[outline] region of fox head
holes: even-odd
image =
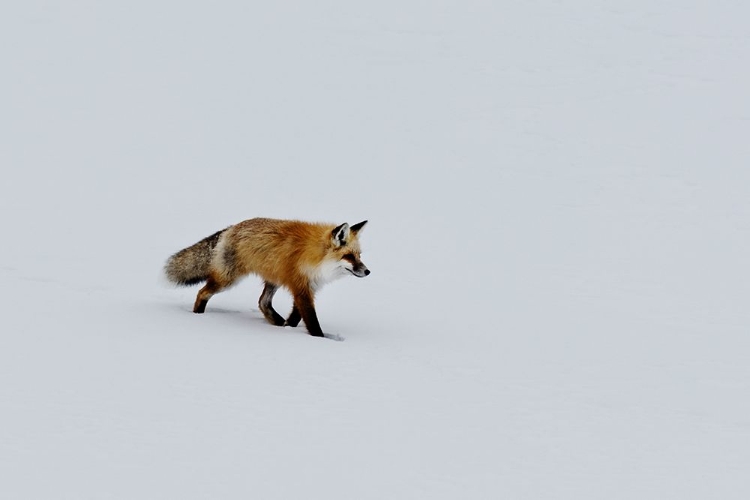
[[[336,262],[335,266],[337,271],[344,273],[348,273],[361,278],[370,274],[369,270],[361,260],[361,252],[358,237],[359,233],[367,222],[366,220],[351,226],[347,223],[343,223],[332,230],[331,235],[332,254]]]

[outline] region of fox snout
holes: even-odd
[[[367,269],[363,264],[361,268],[358,273],[356,269],[355,271],[355,275],[358,277],[364,277],[369,275],[371,270]]]
[[[360,265],[354,265],[350,271],[354,276],[359,277],[361,278],[369,275],[370,274],[370,270],[362,263],[358,264]]]
[[[370,274],[370,272],[366,265],[362,262],[358,256],[353,253],[348,253],[343,256],[341,260],[344,265],[343,267],[353,275],[361,278],[366,276]]]

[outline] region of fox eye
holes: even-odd
[[[343,261],[344,260],[346,260],[353,264],[357,261],[356,260],[355,256],[351,253],[348,253],[342,256]]]

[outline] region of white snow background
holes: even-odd
[[[750,491],[750,3],[741,1],[446,1],[116,2],[23,0],[0,6],[0,285],[0,498],[7,499],[689,499],[747,499]],[[261,282],[255,276],[211,300],[204,316],[190,312],[198,288],[172,289],[160,277],[167,256],[228,225],[257,216],[369,224],[362,234],[363,258],[373,275],[330,283],[317,300],[323,330],[346,338],[340,343],[265,324],[257,308]],[[286,315],[291,299],[279,294],[277,309]]]

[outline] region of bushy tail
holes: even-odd
[[[171,256],[167,261],[164,267],[164,271],[169,281],[178,285],[187,286],[196,284],[207,280],[211,263],[213,251],[217,244],[221,235],[226,229],[225,229],[205,238],[197,243],[178,252]]]

